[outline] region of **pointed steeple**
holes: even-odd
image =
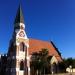
[[[17,12],[17,13],[14,24],[19,23],[24,23],[24,19],[21,6],[20,4]]]

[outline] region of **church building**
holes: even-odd
[[[49,53],[49,54],[51,57],[50,63],[53,64],[53,63],[58,64],[58,63],[63,61],[62,60],[61,54],[56,47],[52,41],[49,42],[35,39],[31,39],[27,37],[27,35],[25,31],[26,26],[24,20],[23,12],[22,11],[21,6],[19,6],[16,16],[14,23],[14,29],[11,40],[10,40],[8,52],[6,57],[7,57],[6,63],[7,62],[6,66],[6,70],[4,71],[6,71],[6,75],[31,75],[30,70],[31,72],[30,65],[30,64],[32,53],[37,52],[42,50],[40,49],[48,49]]]

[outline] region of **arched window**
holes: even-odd
[[[21,43],[20,44],[20,50],[23,51],[27,50],[27,48],[23,42]]]
[[[20,70],[24,70],[24,62],[22,60],[20,63]]]
[[[23,51],[24,51],[24,46],[25,46],[23,42],[21,43],[20,44],[20,50]]]

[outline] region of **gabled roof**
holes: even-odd
[[[33,39],[29,39],[29,53],[30,55],[34,52],[42,51],[40,50],[44,48],[49,50],[49,55],[51,56],[55,56],[56,57],[58,61],[62,61],[62,59],[60,55],[51,42],[44,41]]]
[[[24,23],[24,19],[21,6],[20,4],[16,15],[16,16],[14,24],[17,23]]]

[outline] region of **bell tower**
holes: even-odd
[[[12,38],[10,41],[8,53],[8,59],[7,57],[8,61],[7,67],[8,66],[7,70],[7,74],[10,75],[30,75],[30,70],[29,59],[28,55],[29,57],[28,52],[29,44],[29,40],[26,34],[25,29],[24,17],[23,16],[21,5],[19,5],[19,6],[16,17],[14,23],[14,30]]]

